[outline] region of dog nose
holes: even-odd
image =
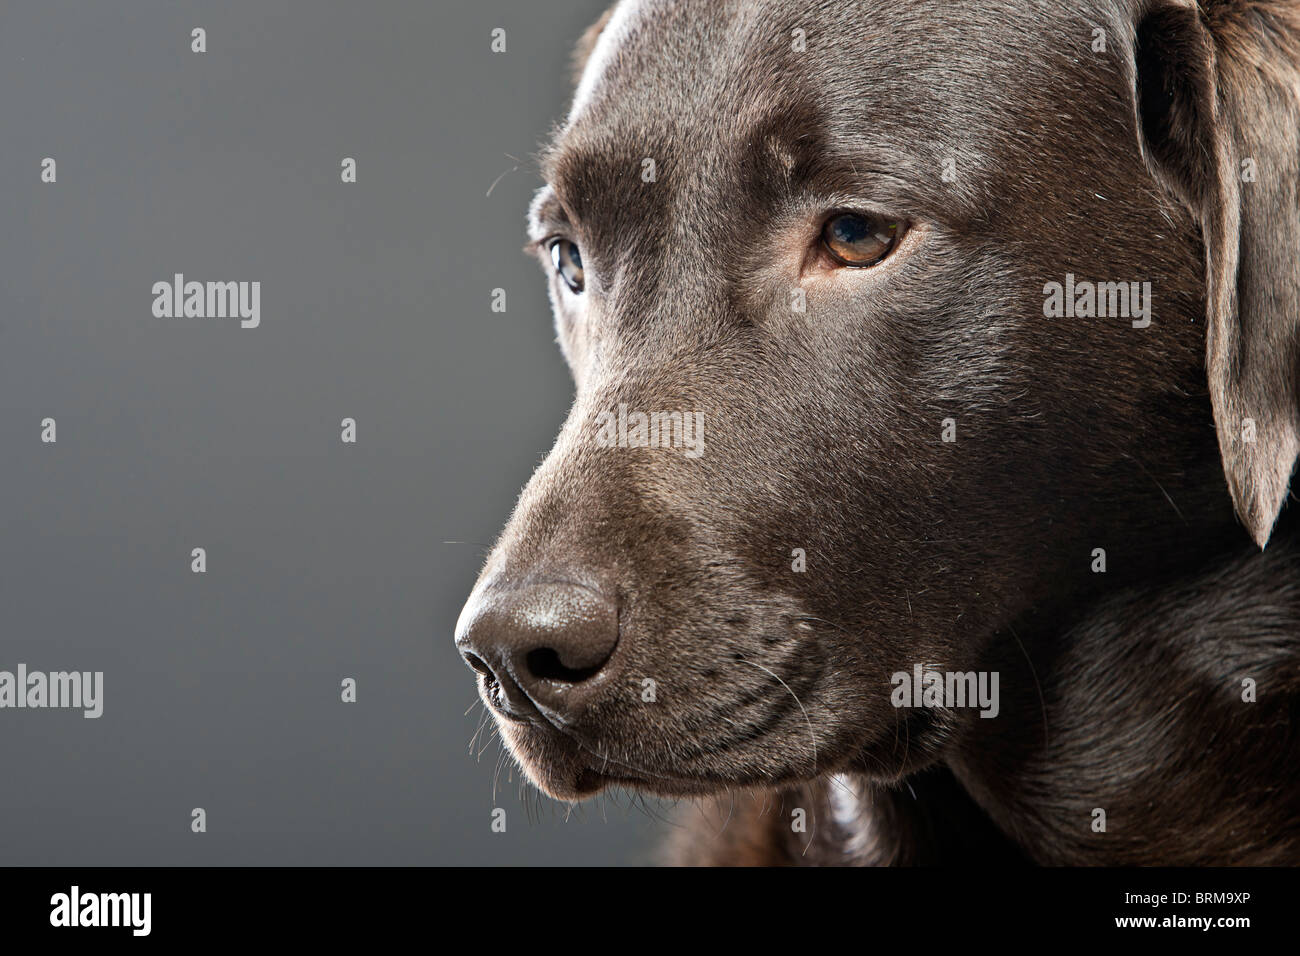
[[[577,584],[533,584],[510,590],[487,589],[471,597],[457,624],[456,645],[467,664],[483,677],[489,697],[497,708],[518,719],[541,708],[567,720],[579,713],[597,676],[605,671],[618,641],[618,615],[616,606],[600,592]]]

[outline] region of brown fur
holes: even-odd
[[[457,635],[512,751],[542,790],[569,801],[618,785],[699,801],[674,843],[675,862],[743,865],[789,863],[1300,863],[1300,541],[1286,492],[1300,445],[1300,15],[1295,2],[1139,0],[966,4],[935,0],[815,4],[784,0],[648,0],[622,4],[584,36],[576,104],[548,150],[531,224],[578,394],[555,447],[528,484],[463,613]],[[837,207],[894,213],[912,224],[906,244],[869,271],[812,267],[820,223]],[[696,461],[668,449],[597,447],[596,416],[620,406],[702,411],[708,450]],[[1001,713],[892,706],[890,675],[916,666],[1001,674]],[[1069,273],[1083,280],[1152,282],[1152,323],[1044,317],[1044,285]],[[581,247],[586,289],[574,296],[555,276],[545,249],[559,235]],[[530,647],[559,662],[530,672]],[[1094,548],[1106,549],[1107,573],[1092,572]],[[957,442],[940,440],[944,419],[956,421]],[[806,552],[807,572],[792,570],[792,549]],[[789,308],[792,288],[806,294],[806,311]]]

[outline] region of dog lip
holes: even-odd
[[[531,721],[533,732],[540,732],[551,738],[553,747],[550,757],[528,772],[542,789],[557,799],[575,801],[590,798],[610,786],[647,787],[648,779],[628,773],[619,765],[612,774],[602,760],[597,767],[595,757],[576,740],[567,734]]]
[[[661,783],[677,782],[672,778],[639,772],[614,760],[607,760],[589,750],[581,734],[538,713],[514,719],[514,723],[528,733],[541,735],[551,742],[551,754],[537,766],[538,775],[533,779],[546,782],[544,788],[560,799],[584,799],[609,786],[625,786],[639,788],[653,787],[657,779]],[[493,711],[504,717],[509,717],[494,706]]]
[[[705,777],[654,775],[650,776],[636,775],[619,767],[617,774],[583,767],[572,781],[573,792],[581,794],[574,799],[585,799],[609,787],[624,787],[666,798],[677,799],[718,793],[727,787],[726,783]]]
[[[601,774],[588,768],[582,768],[578,773],[573,783],[575,791],[585,796],[593,795],[601,790],[606,784],[606,778]]]
[[[649,779],[622,772],[615,774],[582,766],[574,779],[572,788],[584,798],[592,796],[610,786],[622,786],[643,789],[654,785]]]
[[[500,684],[494,676],[478,673],[479,695],[492,713],[512,723],[520,725],[534,726],[538,723],[531,714],[519,712],[508,707],[509,702]]]
[[[541,786],[554,797],[563,800],[574,801],[587,799],[596,795],[608,787],[621,786],[644,788],[647,784],[640,779],[601,772],[586,766],[576,766],[566,773],[563,768],[555,768]]]
[[[528,708],[523,711],[512,709],[507,695],[501,690],[499,682],[494,678],[479,674],[479,693],[491,713],[517,726],[533,728],[540,732],[556,734],[569,740],[578,733],[572,725],[550,709],[532,700],[527,694],[522,694]]]

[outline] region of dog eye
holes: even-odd
[[[893,248],[902,232],[902,224],[898,221],[863,213],[839,213],[828,219],[822,229],[821,240],[823,246],[832,258],[841,265],[860,267],[875,265],[886,257]]]
[[[551,242],[549,248],[552,262],[556,271],[573,293],[578,294],[583,293],[584,283],[583,265],[579,248],[575,243],[567,239],[557,238]]]

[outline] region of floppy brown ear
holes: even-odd
[[[1204,237],[1207,285],[1206,366],[1225,475],[1238,515],[1260,547],[1265,546],[1284,502],[1300,445],[1300,168],[1300,4],[1286,0],[1149,0],[1137,23],[1135,100],[1143,154],[1155,177],[1190,209]]]

